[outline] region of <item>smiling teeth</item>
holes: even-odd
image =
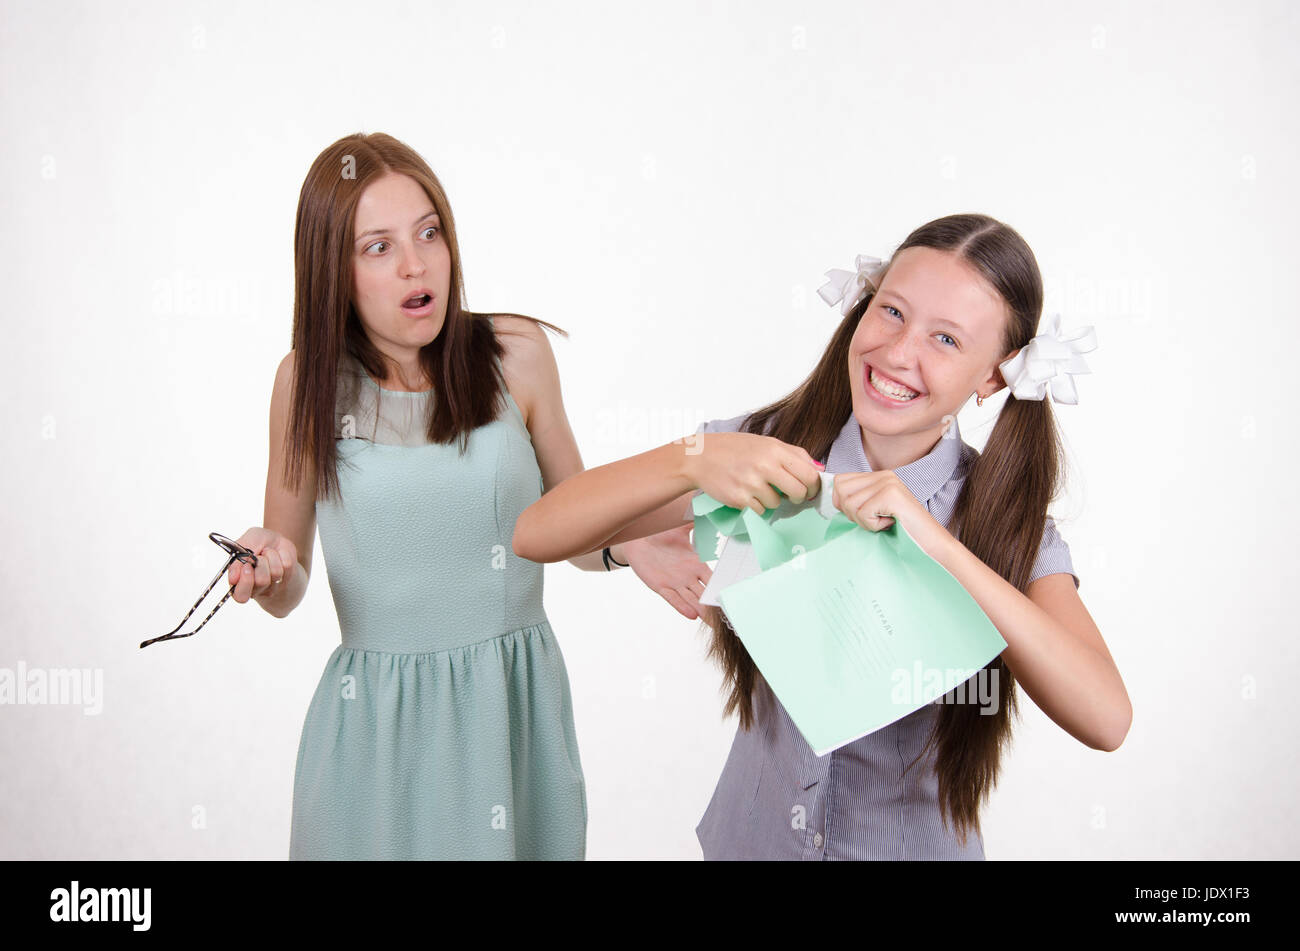
[[[919,393],[905,387],[888,382],[877,376],[872,367],[869,374],[871,384],[877,391],[893,399],[900,401],[908,401],[916,397]]]

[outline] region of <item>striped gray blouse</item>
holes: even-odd
[[[982,836],[972,830],[964,847],[939,815],[935,748],[909,769],[924,745],[941,708],[938,701],[819,759],[764,681],[753,693],[755,722],[749,732],[739,728],[712,798],[696,830],[705,859],[886,859],[891,860],[984,859]],[[939,523],[947,525],[976,451],[961,439],[956,423],[927,455],[894,471]],[[850,414],[824,462],[830,473],[870,471],[856,417]],[[1078,588],[1069,550],[1049,516],[1031,580],[1053,573],[1071,573]],[[748,415],[704,423],[700,433],[739,431]]]

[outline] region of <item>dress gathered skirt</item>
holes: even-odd
[[[541,475],[519,409],[507,392],[500,418],[471,432],[466,450],[423,440],[427,394],[383,390],[352,360],[340,372],[337,424],[340,498],[316,503],[322,549],[342,640],[329,656],[306,714],[295,768],[290,859],[583,859],[588,811],[566,666],[542,605],[542,566],[514,555],[511,538],[517,516],[541,495]]]

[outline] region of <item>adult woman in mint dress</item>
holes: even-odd
[[[304,722],[296,767],[290,857],[306,859],[422,858],[579,859],[585,856],[587,805],[565,664],[542,605],[542,567],[513,554],[514,519],[546,489],[583,468],[563,409],[556,365],[538,321],[516,315],[485,316],[464,310],[460,261],[451,212],[440,183],[418,154],[388,135],[345,136],[319,155],[303,183],[295,232],[296,289],[292,352],[279,364],[271,404],[271,440],[264,523],[239,539],[259,555],[258,566],[231,571],[237,602],[253,598],[277,618],[290,613],[306,592],[316,520],[343,639],[326,664]],[[698,593],[700,567],[684,538],[640,548],[613,547],[616,560],[642,559],[638,571],[651,587]],[[584,569],[606,570],[600,552],[569,559]]]

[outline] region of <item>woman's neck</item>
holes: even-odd
[[[942,437],[945,430],[944,423],[936,428],[917,433],[906,433],[894,435],[886,435],[869,432],[859,424],[864,453],[873,472],[898,469],[928,455]]]
[[[385,368],[385,379],[376,381],[384,389],[407,392],[422,392],[430,388],[431,384],[426,378],[417,350],[401,354],[400,358],[380,348]]]
[[[412,385],[405,379],[395,377],[390,373],[389,377],[385,380],[381,381],[377,381],[379,386],[384,389],[392,391],[416,393],[420,392],[424,392],[431,388],[430,384],[426,381],[423,385]],[[411,371],[412,377],[418,377],[418,371]]]

